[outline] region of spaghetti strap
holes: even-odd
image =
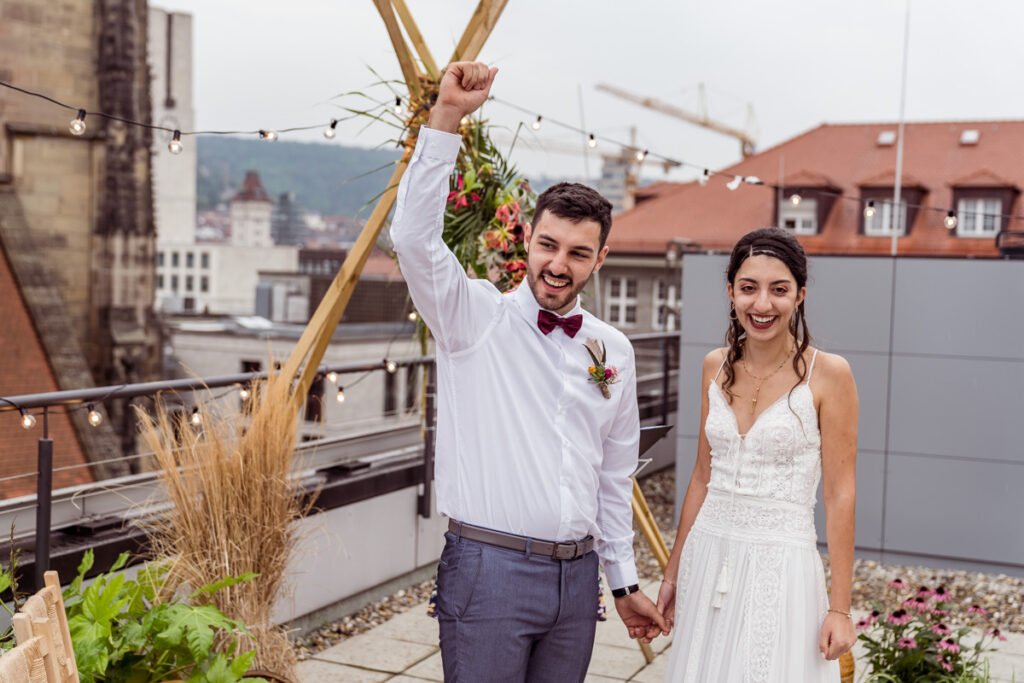
[[[811,380],[813,373],[815,363],[818,353],[818,349],[815,349],[809,366],[808,373],[806,378],[805,383],[809,384]]]
[[[717,382],[719,377],[728,359],[728,353],[727,353],[720,366],[712,382],[717,384]]]

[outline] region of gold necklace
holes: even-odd
[[[756,407],[758,400],[760,391],[763,383],[779,372],[793,351],[787,351],[777,367],[769,374],[764,377],[759,377],[750,371],[745,358],[741,358],[740,361],[748,375],[753,379],[757,381],[754,396],[752,400],[751,411],[752,416],[756,414]]]

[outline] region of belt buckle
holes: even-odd
[[[555,543],[554,559],[559,560],[568,560],[573,558],[572,554],[565,554],[574,552],[574,544],[562,542]]]

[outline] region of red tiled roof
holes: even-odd
[[[258,172],[251,170],[247,172],[241,188],[237,194],[233,197],[232,201],[258,201],[272,203],[267,193],[260,180]]]
[[[775,189],[744,185],[734,192],[727,189],[724,181],[735,175],[755,175],[772,184],[777,181],[780,162],[808,178],[823,178],[848,197],[859,197],[862,185],[893,184],[896,146],[878,146],[879,132],[896,130],[896,124],[824,124],[722,171],[724,177],[713,177],[706,186],[688,182],[615,216],[609,242],[613,253],[664,254],[668,241],[675,237],[689,238],[705,249],[727,250],[748,230],[775,224]],[[899,254],[942,256],[999,256],[993,240],[959,238],[943,226],[944,213],[932,209],[953,207],[953,190],[959,179],[968,180],[961,186],[978,187],[972,177],[998,181],[997,187],[1024,187],[1024,166],[1019,159],[1024,148],[1024,121],[910,123],[905,126],[904,183],[923,188],[922,210],[918,211],[908,235],[899,240]],[[861,203],[837,198],[818,235],[798,237],[810,253],[888,254],[891,245],[889,237],[867,237],[861,233]],[[977,145],[960,145],[960,134],[967,128],[981,132]],[[1004,213],[1024,214],[1019,194]],[[1017,221],[1009,227],[1024,230],[1024,223]],[[796,184],[806,187],[822,186],[801,181]]]

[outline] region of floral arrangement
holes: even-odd
[[[600,340],[589,339],[583,344],[591,358],[592,364],[588,368],[589,381],[596,383],[605,399],[611,399],[610,385],[619,383],[617,366],[606,366],[606,347]]]
[[[888,598],[899,603],[896,609],[888,611],[879,606],[856,624],[872,674],[870,681],[893,683],[960,681],[987,681],[986,664],[982,654],[993,649],[985,645],[1005,638],[998,629],[991,629],[973,644],[968,644],[971,627],[950,625],[963,619],[961,606],[954,602],[944,586],[933,589],[924,585],[910,592],[901,578],[888,583]],[[984,615],[987,611],[979,605],[972,605],[965,610],[970,615]]]

